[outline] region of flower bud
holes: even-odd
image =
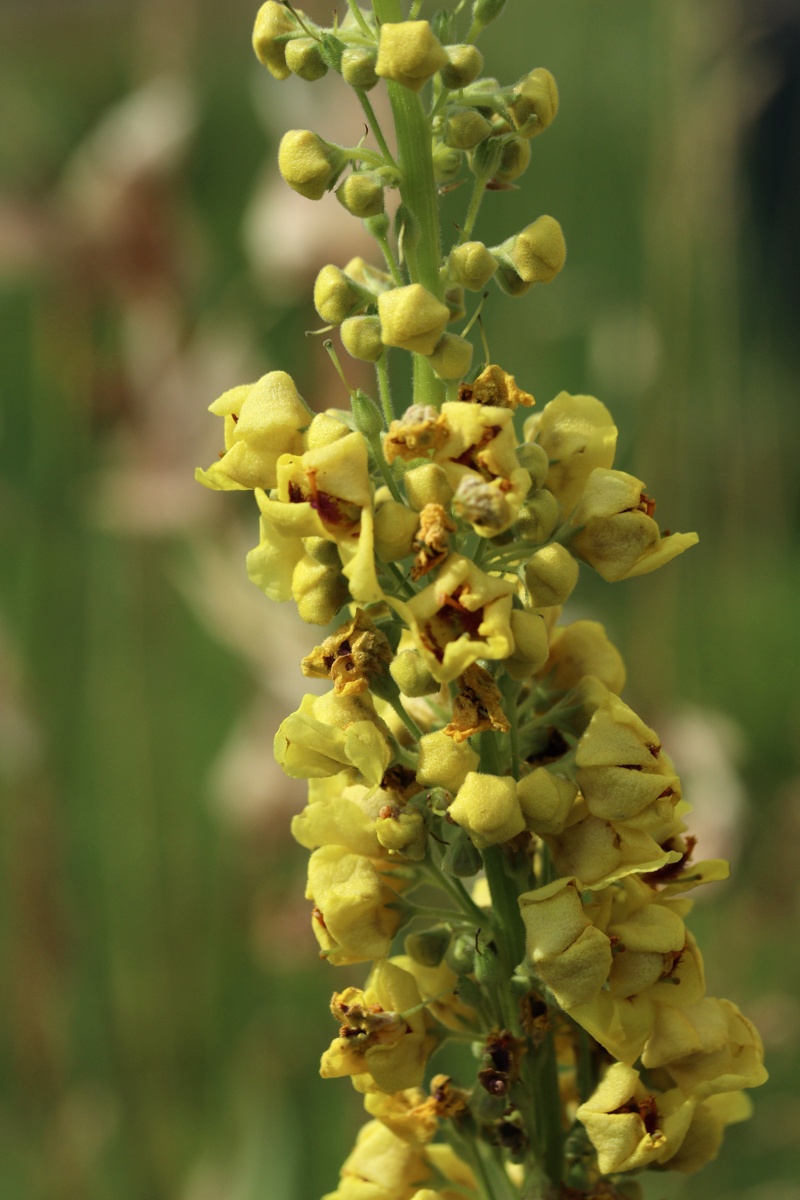
[[[493,178],[501,160],[502,150],[500,139],[493,137],[482,140],[470,154],[469,159],[470,166],[473,172],[477,177],[487,180]]]
[[[306,198],[318,200],[332,187],[348,160],[347,154],[341,147],[327,142],[311,131],[305,130],[289,130],[281,139],[278,155],[279,171],[288,185]]]
[[[304,436],[304,450],[311,450],[320,448],[329,445],[347,435],[350,431],[344,421],[328,413],[316,413]]]
[[[314,303],[317,313],[327,324],[339,324],[358,310],[366,307],[373,300],[371,295],[338,267],[330,264],[322,268],[316,279],[314,287]]]
[[[539,767],[517,783],[517,793],[522,811],[528,828],[539,836],[546,834],[558,835],[562,832],[578,790],[576,785],[569,780],[556,774],[543,767]]]
[[[498,257],[500,271],[497,278],[504,290],[509,290],[511,294],[520,294],[519,285],[526,285],[525,290],[534,283],[550,283],[563,267],[566,257],[566,246],[560,224],[552,217],[545,215],[491,251]]]
[[[354,172],[340,184],[335,193],[338,200],[351,215],[364,219],[382,213],[384,208],[384,190],[380,178],[373,172]]]
[[[451,108],[444,123],[443,135],[446,145],[457,149],[471,150],[488,137],[492,130],[492,126],[484,116],[474,108],[463,107],[459,108]]]
[[[421,861],[425,856],[427,841],[427,831],[424,814],[418,809],[413,807],[405,809],[396,816],[380,817],[376,823],[376,835],[381,845],[391,853],[399,854],[413,861]]]
[[[408,934],[404,940],[404,948],[407,955],[421,965],[429,967],[437,967],[442,962],[451,940],[451,931],[446,925],[437,925],[418,932]]]
[[[474,934],[462,934],[453,940],[446,953],[446,963],[457,975],[462,976],[470,975],[474,969],[475,948],[474,943]],[[458,832],[465,837],[462,830]]]
[[[428,504],[438,504],[447,510],[453,495],[453,490],[442,467],[434,463],[427,463],[413,468],[405,472],[404,479],[407,498],[412,508],[419,512]]]
[[[442,787],[453,793],[457,792],[469,772],[478,766],[479,757],[467,741],[457,743],[442,731],[423,735],[419,740],[419,759],[417,773],[417,781],[424,787]]]
[[[516,448],[516,453],[519,464],[527,471],[531,477],[533,489],[539,489],[544,485],[549,469],[549,457],[545,449],[536,442],[527,441]]]
[[[307,623],[321,625],[329,624],[348,598],[349,592],[345,581],[338,567],[328,567],[305,556],[297,563],[292,578],[292,592],[301,619]]]
[[[382,340],[380,319],[375,315],[357,315],[348,318],[341,324],[340,331],[341,340],[345,348],[352,357],[361,361],[376,362],[384,352],[384,345]]]
[[[472,362],[473,352],[473,346],[469,341],[455,334],[445,332],[429,357],[429,362],[437,376],[444,380],[458,380],[463,378],[469,370]]]
[[[356,428],[369,442],[378,437],[384,427],[382,414],[372,399],[359,388],[351,397],[351,407]]]
[[[484,63],[483,55],[474,45],[466,44],[444,46],[447,62],[442,67],[440,72],[443,85],[451,90],[464,88],[476,80],[482,71]]]
[[[419,524],[419,515],[402,503],[389,499],[379,506],[375,514],[375,550],[381,562],[393,562],[411,555],[412,546]]]
[[[417,92],[449,59],[427,20],[396,22],[381,25],[376,72],[378,76],[383,77]]]
[[[521,681],[538,672],[547,660],[549,648],[547,626],[541,614],[514,609],[511,614],[510,623],[515,645],[514,653],[503,661],[504,668],[513,679]]]
[[[447,265],[448,276],[454,283],[471,291],[481,291],[497,269],[497,263],[484,244],[478,241],[469,241],[454,247],[449,254]]]
[[[578,563],[564,546],[558,543],[553,543],[537,551],[530,560],[525,569],[526,584],[531,594],[533,605],[538,608],[549,607],[563,604],[572,592],[577,582],[579,571]]]
[[[379,81],[375,69],[377,58],[377,52],[374,48],[360,47],[348,47],[343,53],[341,63],[341,71],[343,79],[349,86],[365,91],[371,90]]]
[[[462,320],[466,315],[466,310],[464,300],[464,290],[461,286],[448,287],[445,293],[445,304],[447,305],[449,313],[449,319],[448,323]]]
[[[255,53],[260,61],[277,80],[284,80],[290,75],[290,69],[287,65],[285,52],[287,43],[280,40],[282,35],[297,31],[298,25],[293,15],[281,4],[273,0],[268,0],[260,8],[256,17],[252,40]]]
[[[308,537],[302,539],[305,552],[317,562],[327,567],[340,566],[340,560],[336,544],[323,537]]]
[[[540,133],[551,124],[558,112],[559,101],[557,85],[551,73],[544,68],[536,68],[521,80],[513,89],[513,96],[507,106],[517,131],[524,137],[529,138]]]
[[[285,58],[286,64],[293,73],[308,82],[312,82],[327,75],[328,67],[321,52],[319,44],[313,37],[301,37],[289,41],[285,46]]]
[[[523,174],[529,165],[531,158],[530,142],[520,137],[510,137],[503,141],[499,162],[493,177],[496,183],[509,184],[513,182]]]
[[[463,164],[463,153],[440,141],[436,141],[432,150],[434,177],[437,183],[448,183],[457,176]]]
[[[501,13],[505,6],[506,0],[475,0],[472,11],[473,25],[481,29],[497,18]]]
[[[378,298],[378,307],[384,344],[428,355],[433,352],[448,322],[450,314],[448,308],[423,286],[416,283],[382,293]]]
[[[516,521],[517,529],[522,538],[532,543],[541,545],[549,538],[557,526],[559,517],[559,505],[554,495],[546,489],[542,488],[529,495],[523,503]]]
[[[477,982],[488,989],[495,989],[499,986],[508,984],[505,972],[500,961],[496,944],[492,940],[479,936],[474,959],[474,971]]]
[[[393,283],[390,275],[368,263],[360,256],[355,256],[344,265],[344,273],[373,296],[392,287]]]
[[[481,849],[507,841],[524,830],[525,825],[516,792],[516,784],[513,779],[470,771],[467,775],[448,811],[451,818],[465,829],[477,848]]]
[[[441,687],[440,683],[436,681],[422,658],[416,650],[406,650],[397,655],[391,663],[389,668],[391,676],[397,684],[402,694],[408,697],[415,698],[438,693]]]
[[[463,829],[458,828],[454,836],[448,845],[442,860],[442,869],[449,874],[459,878],[470,878],[479,872],[483,865],[482,858],[479,852]]]

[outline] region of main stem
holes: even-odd
[[[441,300],[445,291],[440,271],[442,259],[438,200],[433,165],[430,121],[426,115],[418,94],[402,85],[389,81],[387,86],[396,132],[399,166],[401,174],[400,192],[404,204],[414,216],[419,236],[414,252],[407,260],[411,281],[420,284]],[[444,385],[437,379],[426,357],[414,355],[414,402],[439,407],[444,399]],[[404,19],[400,0],[373,0],[373,10],[379,23],[398,23]]]

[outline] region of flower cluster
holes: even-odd
[[[372,963],[365,986],[334,993],[330,1008],[339,1029],[321,1059],[324,1078],[350,1077],[370,1116],[329,1200],[396,1200],[560,1194],[613,1197],[619,1174],[652,1167],[694,1171],[716,1155],[725,1127],[749,1114],[744,1090],[765,1080],[759,1035],[733,1003],[707,996],[701,953],[686,925],[689,889],[726,876],[722,861],[693,863],[681,783],[655,732],[622,700],[625,665],[599,623],[561,618],[583,566],[614,583],[654,571],[697,542],[696,534],[663,534],[642,481],[614,467],[617,427],[600,399],[563,392],[519,425],[516,410],[535,404],[509,373],[487,360],[473,370],[473,343],[446,327],[464,316],[464,290],[481,291],[492,277],[512,296],[554,278],[566,257],[561,229],[548,215],[491,249],[471,238],[481,198],[519,178],[530,158],[530,139],[548,127],[559,109],[555,81],[540,67],[509,88],[484,77],[474,39],[503,8],[502,0],[475,0],[465,41],[455,41],[456,16],[402,20],[398,0],[380,0],[324,30],[287,5],[266,0],[256,20],[255,51],[274,77],[314,80],[335,69],[359,96],[380,150],[334,146],[309,131],[290,131],[281,142],[279,164],[286,182],[312,200],[331,190],[375,235],[385,261],[380,269],[361,260],[321,269],[313,302],[352,356],[376,364],[379,403],[356,391],[349,409],[313,413],[282,370],[225,393],[210,409],[224,420],[224,452],[198,479],[211,489],[253,490],[260,514],[260,541],[247,557],[248,576],[272,601],[294,600],[304,622],[326,628],[300,668],[328,689],[308,693],[277,730],[274,754],[287,775],[309,780],[309,803],[291,824],[295,839],[310,852],[307,893],[320,954],[334,965]],[[473,197],[458,242],[442,254],[429,205],[466,163],[474,177]],[[472,1043],[480,1065],[458,1083],[440,1073],[427,1081],[429,1059],[449,1039]],[[390,349],[412,352],[414,395],[395,409],[389,377]],[[386,79],[395,119],[399,155],[392,156],[366,95]],[[401,192],[393,233],[383,203],[388,188]]]

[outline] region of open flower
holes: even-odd
[[[564,516],[568,516],[580,499],[590,473],[597,467],[612,467],[617,437],[617,429],[607,408],[595,397],[561,392],[537,414],[532,415],[525,423],[524,434],[526,441],[536,442],[545,450],[550,464],[544,486],[556,496]]]
[[[326,696],[304,695],[299,709],[284,720],[275,735],[275,757],[286,774],[294,778],[314,778],[338,774],[345,767],[354,767],[369,784],[379,784],[391,759],[388,729],[376,713],[369,693],[352,696],[337,696],[333,693]]]
[[[205,471],[197,467],[195,478],[205,486],[215,490],[245,490],[257,488],[270,489],[277,483],[276,466],[278,458],[285,453],[299,453],[302,448],[302,430],[311,422],[311,415],[300,397],[290,376],[284,371],[272,371],[255,383],[236,387],[224,393],[210,406],[209,411],[224,418],[225,453]]]
[[[388,906],[398,899],[397,893],[388,885],[386,872],[380,872],[372,860],[335,845],[325,845],[314,851],[309,859],[306,898],[313,901],[312,929],[327,960],[336,965],[357,963],[388,956],[394,935],[402,922],[399,912]]]
[[[371,1120],[359,1131],[355,1147],[342,1166],[340,1183],[335,1192],[328,1193],[322,1200],[411,1200],[421,1184],[429,1178],[432,1172],[421,1151],[395,1134],[379,1120]]]
[[[598,467],[589,475],[580,501],[573,513],[572,523],[580,530],[571,542],[571,549],[608,581],[618,581],[650,573],[698,542],[698,535],[693,533],[662,536],[652,514],[656,503],[645,494],[643,482],[623,472]]]
[[[466,558],[453,553],[440,570],[435,581],[406,604],[394,601],[395,606],[408,623],[417,646],[435,679],[445,683],[454,679],[478,659],[502,659],[513,653],[514,641],[510,625],[512,597],[517,590],[516,582],[486,575]]]
[[[598,1156],[598,1168],[603,1175],[640,1169],[651,1164],[664,1162],[678,1151],[690,1125],[697,1101],[687,1098],[676,1087],[662,1094],[644,1088],[637,1071],[621,1062],[610,1066],[605,1076],[591,1097],[577,1109],[577,1117],[584,1125]]]
[[[320,1072],[324,1079],[352,1075],[360,1091],[379,1090],[390,1094],[421,1084],[431,1043],[426,1034],[426,1018],[414,977],[395,963],[383,960],[372,970],[364,991],[351,987],[333,997],[330,1010],[341,1025],[340,1034],[322,1057]]]
[[[448,435],[434,453],[434,461],[443,468],[448,481],[455,491],[458,510],[481,536],[493,536],[509,528],[515,519],[531,485],[530,475],[520,465],[515,452],[516,437],[514,433],[511,408],[454,401],[442,405],[441,419]]]

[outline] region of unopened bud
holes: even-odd
[[[415,283],[382,293],[378,298],[378,307],[384,344],[427,355],[433,352],[450,318],[449,310],[435,295],[419,284]]]
[[[446,953],[445,960],[450,969],[460,976],[467,976],[471,974],[474,968],[475,950],[473,934],[461,934],[452,941]]]
[[[549,651],[549,643],[546,623],[540,614],[514,609],[509,618],[515,646],[514,653],[503,661],[504,668],[513,679],[521,681],[536,673],[547,662]]]
[[[485,245],[478,241],[469,241],[454,247],[449,254],[447,265],[448,276],[454,283],[472,291],[481,291],[497,269],[497,263]]]
[[[407,955],[422,966],[435,967],[439,966],[448,948],[451,938],[451,931],[446,925],[436,925],[421,931],[407,935],[404,940],[404,948]]]
[[[313,297],[316,310],[324,322],[331,324],[340,324],[358,310],[366,307],[372,300],[372,296],[341,269],[329,263],[321,269],[315,281]]]
[[[471,878],[482,868],[483,864],[481,855],[464,830],[459,829],[450,842],[442,859],[442,869],[448,873],[458,878]]]
[[[286,43],[285,50],[285,58],[286,64],[293,73],[308,82],[312,82],[325,76],[328,71],[328,66],[325,61],[318,41],[310,37],[299,37]]]
[[[473,23],[480,28],[484,27],[497,18],[503,10],[505,6],[506,0],[475,0],[472,11]]]
[[[474,108],[462,107],[451,109],[444,123],[443,134],[444,140],[447,145],[456,149],[471,150],[488,137],[492,130],[490,122]]]
[[[451,286],[446,289],[444,300],[449,312],[449,319],[448,323],[462,320],[466,315],[466,311],[464,293],[463,287],[457,286]]]
[[[351,215],[364,219],[382,213],[384,206],[384,189],[380,179],[374,172],[353,172],[340,184],[335,193],[338,200]]]
[[[543,215],[519,233],[492,250],[499,260],[501,276],[508,267],[524,284],[543,283],[551,282],[563,267],[566,257],[566,246],[560,224],[552,217]]]
[[[515,136],[503,141],[499,162],[494,174],[494,180],[499,183],[506,184],[512,183],[524,173],[530,163],[531,157],[530,142],[520,137]]]
[[[327,567],[339,567],[340,561],[336,544],[323,537],[307,537],[302,540],[305,551],[317,562]]]
[[[394,562],[411,555],[413,542],[419,526],[419,515],[405,505],[390,498],[376,510],[374,536],[376,553],[382,562]]]
[[[532,137],[540,133],[551,124],[558,112],[559,100],[556,82],[551,73],[545,68],[535,68],[514,87],[512,99],[507,104],[508,109],[517,130],[523,137]]]
[[[416,698],[440,692],[441,685],[433,676],[422,658],[416,650],[406,650],[397,655],[390,664],[390,674],[397,684],[402,694],[407,697]]]
[[[473,346],[469,341],[455,334],[445,333],[438,342],[433,352],[429,357],[429,362],[438,378],[445,380],[460,380],[466,375],[471,366],[473,354]]]
[[[289,130],[281,139],[278,155],[278,163],[281,174],[289,186],[308,199],[318,200],[333,186],[348,160],[347,152],[337,145],[329,143],[310,130]]]
[[[493,178],[500,162],[502,149],[500,139],[496,137],[487,137],[476,146],[469,156],[470,167],[475,175],[480,179],[488,180]]]
[[[546,451],[537,443],[527,441],[516,448],[516,455],[520,466],[527,470],[531,478],[533,490],[542,487],[549,471],[549,459]]]
[[[404,480],[407,498],[412,508],[420,512],[427,504],[437,504],[447,509],[454,494],[445,472],[440,465],[432,462],[412,468],[405,473]]]
[[[377,50],[364,47],[349,47],[342,53],[341,66],[342,77],[349,86],[365,91],[371,90],[378,83],[378,76],[375,70],[377,59]]]
[[[502,984],[506,984],[505,972],[500,961],[497,947],[494,941],[485,938],[481,935],[478,939],[474,959],[474,971],[477,983],[490,989],[494,989]]]
[[[304,436],[304,446],[306,450],[316,449],[329,445],[347,435],[350,431],[344,421],[335,416],[323,412],[315,415]]]
[[[462,89],[475,81],[481,73],[484,63],[483,55],[474,45],[466,44],[444,46],[447,61],[440,71],[442,82],[449,89]]]
[[[385,426],[382,415],[376,404],[359,388],[351,397],[351,407],[356,428],[369,442],[378,436]]]
[[[255,53],[260,61],[277,80],[287,79],[291,71],[286,62],[286,42],[281,39],[283,35],[297,31],[298,25],[293,15],[281,4],[273,0],[267,0],[258,11],[255,22],[252,40]]]
[[[517,530],[522,538],[536,545],[540,545],[548,539],[558,524],[559,514],[559,505],[555,497],[549,490],[542,488],[529,495],[524,502],[516,519]]]
[[[550,607],[563,604],[572,592],[577,582],[579,571],[579,564],[564,546],[558,543],[553,543],[536,551],[525,568],[525,579],[535,607]]]
[[[340,335],[344,347],[353,358],[363,361],[376,362],[384,352],[384,345],[382,340],[380,319],[375,315],[356,315],[345,320],[340,327]]]
[[[463,153],[441,141],[437,141],[434,145],[432,153],[434,176],[437,183],[447,183],[456,177],[461,169],[463,162]]]
[[[448,61],[444,49],[426,20],[385,23],[381,26],[376,69],[376,74],[417,92]]]
[[[301,619],[309,624],[326,625],[330,623],[347,600],[349,595],[345,580],[338,567],[328,567],[310,558],[302,558],[294,569],[292,580],[292,592]]]

